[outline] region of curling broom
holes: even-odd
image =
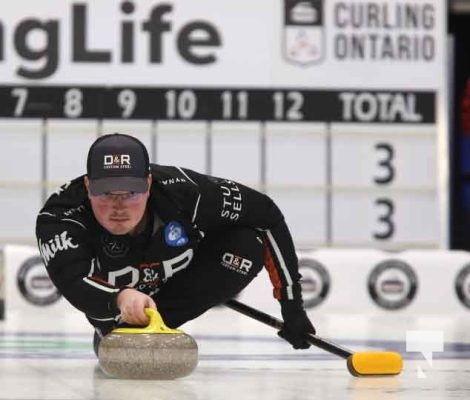
[[[397,352],[385,351],[361,352],[354,352],[331,342],[313,334],[308,334],[307,341],[311,344],[347,360],[347,368],[352,375],[361,377],[370,376],[378,376],[397,375],[402,371],[403,363],[401,355]],[[283,322],[265,313],[232,299],[226,302],[225,305],[230,308],[247,316],[266,324],[279,330],[283,329]]]

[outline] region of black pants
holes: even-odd
[[[199,316],[211,308],[233,298],[253,280],[263,267],[264,263],[264,248],[261,234],[252,229],[237,227],[209,233],[203,239],[196,250],[193,259],[186,269],[178,272],[163,285],[159,292],[153,296],[163,320],[168,327],[175,328]],[[98,357],[98,349],[101,338],[115,327],[106,323],[101,326],[96,326],[93,344],[95,353]]]
[[[178,272],[165,283],[153,297],[166,325],[172,328],[178,327],[184,323],[201,315],[209,309],[234,297],[254,279],[264,265],[264,249],[261,234],[253,229],[236,227],[209,233],[205,236],[197,248],[193,259],[186,269]],[[111,323],[97,323],[93,321],[96,331],[94,340],[95,352],[101,338],[116,327]]]
[[[262,238],[259,233],[251,229],[238,227],[210,233],[202,240],[196,251],[193,259],[186,269],[177,273],[164,284],[160,290],[154,297],[157,307],[166,325],[175,328],[199,316],[212,307],[223,303],[229,299],[234,297],[252,281],[262,268],[264,264],[264,255]]]

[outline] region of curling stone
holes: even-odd
[[[154,309],[146,308],[145,312],[150,318],[149,326],[142,328],[117,328],[103,338],[99,346],[98,354],[99,364],[104,373],[114,378],[127,379],[142,379],[169,380],[189,375],[196,368],[198,361],[198,351],[197,344],[193,338],[180,330],[168,328],[164,323],[159,313]]]

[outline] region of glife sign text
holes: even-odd
[[[162,3],[153,5],[146,20],[138,21],[133,16],[137,6],[131,1],[123,1],[119,7],[120,20],[114,21],[119,27],[99,27],[103,29],[119,32],[116,36],[117,43],[111,43],[109,48],[96,48],[92,40],[96,37],[96,29],[91,29],[90,25],[97,26],[98,21],[93,21],[93,5],[84,3],[71,3],[70,14],[62,20],[51,18],[47,15],[30,17],[14,22],[15,26],[9,26],[0,19],[0,64],[5,61],[8,54],[7,47],[11,46],[18,56],[29,65],[19,65],[15,71],[18,76],[29,79],[43,79],[52,76],[57,70],[61,62],[60,45],[63,41],[70,44],[71,63],[109,64],[114,63],[131,64],[136,62],[137,41],[142,41],[141,48],[146,48],[147,62],[151,64],[159,64],[164,62],[166,48],[171,42],[180,59],[187,63],[199,66],[215,63],[217,59],[217,50],[222,42],[220,31],[213,23],[203,20],[194,20],[186,21],[175,30],[172,18],[175,10],[172,4]],[[66,20],[72,22],[69,27]]]

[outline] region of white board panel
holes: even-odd
[[[212,175],[234,180],[249,186],[256,186],[260,182],[261,176],[261,161],[260,157],[261,145],[261,123],[230,123],[218,122],[211,124],[212,144]]]
[[[435,212],[437,208],[436,194],[432,192],[396,192],[390,191],[382,192],[378,190],[362,191],[339,191],[334,193],[332,197],[332,236],[334,244],[339,247],[349,246],[360,247],[374,247],[390,249],[399,248],[428,247],[436,247],[439,239],[439,231],[438,216]]]
[[[69,121],[56,119],[52,119],[47,121],[47,166],[48,194],[56,190],[59,186],[68,181],[86,173],[86,164],[88,151],[90,146],[97,137],[98,133],[98,125],[96,121]]]
[[[326,124],[317,123],[287,123],[277,122],[277,123],[266,123],[267,185],[285,185],[322,186],[326,184],[327,153],[326,130]]]
[[[199,122],[168,122],[158,122],[156,130],[157,134],[157,140],[156,163],[163,165],[173,165],[193,169],[199,172],[206,171],[207,153],[206,143],[207,139],[207,124]]]

